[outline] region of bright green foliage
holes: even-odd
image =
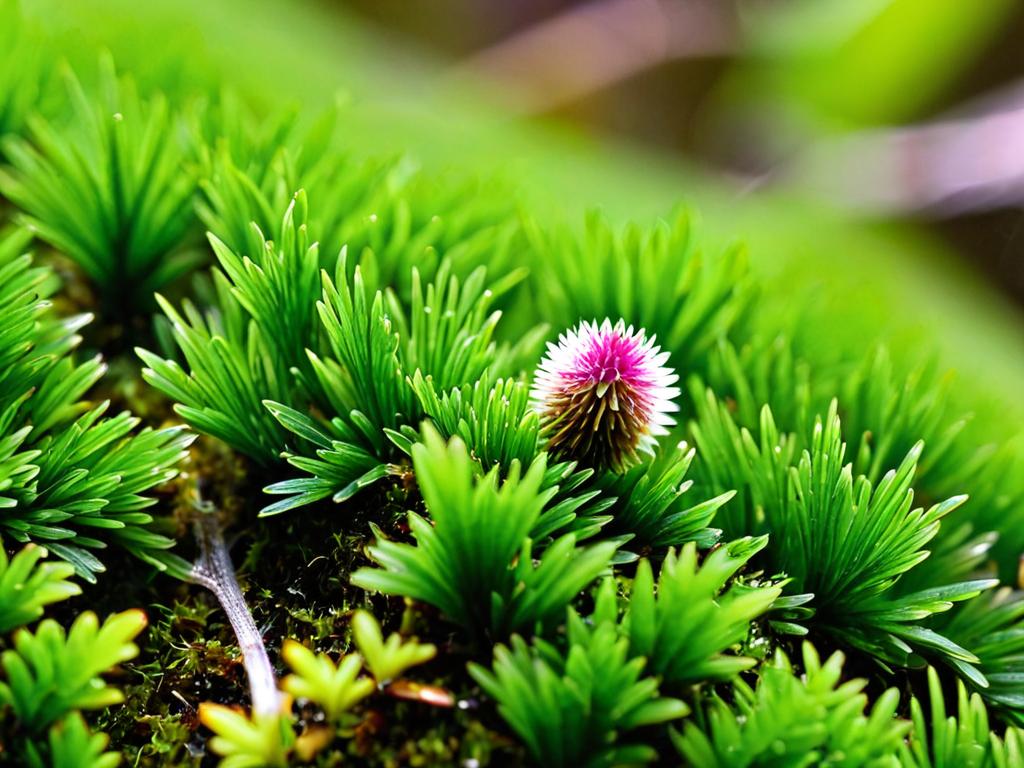
[[[146,617],[141,611],[127,611],[112,616],[100,624],[95,614],[86,612],[79,615],[68,631],[51,619],[44,620],[33,633],[25,629],[16,632],[12,649],[4,651],[0,659],[5,678],[0,684],[0,703],[10,707],[23,726],[33,733],[40,732],[72,710],[103,708],[120,702],[124,699],[117,689],[107,686],[100,676],[112,667],[135,656],[139,651],[132,641],[146,626]]]
[[[773,417],[782,430],[800,435],[811,432],[814,414],[827,408],[832,392],[821,402],[817,397],[817,387],[813,386],[810,368],[797,354],[790,338],[779,335],[768,339],[758,336],[737,346],[722,338],[709,355],[705,383],[721,401],[729,403],[730,413],[737,426],[756,431],[759,427],[762,409],[766,403],[771,405]],[[690,394],[698,410],[705,394],[703,389],[691,378]]]
[[[905,768],[938,768],[942,766],[956,766],[960,768],[1021,768],[1024,764],[1024,732],[1015,727],[1008,727],[1002,737],[991,731],[988,713],[980,696],[976,693],[969,696],[962,682],[957,682],[957,712],[947,714],[946,702],[938,674],[934,668],[928,668],[928,685],[930,705],[928,712],[915,696],[911,701],[911,715],[912,729],[907,743],[901,746],[899,764]]]
[[[44,514],[34,516],[41,521],[22,527],[7,521],[12,537],[50,539],[47,548],[73,563],[81,575],[89,581],[106,568],[86,548],[102,548],[107,545],[102,539],[93,537],[93,531],[159,567],[164,567],[164,551],[173,545],[173,541],[146,528],[153,518],[145,510],[156,501],[140,494],[177,476],[177,467],[193,437],[179,427],[157,430],[146,429],[131,435],[139,420],[125,413],[107,419],[102,418],[107,404],[102,404],[67,426],[63,434],[45,437],[33,444],[42,452],[33,486],[22,493],[19,503],[30,509],[44,510]]]
[[[333,268],[334,258],[343,247],[352,252],[351,268],[370,251],[376,256],[381,284],[393,285],[403,299],[409,297],[411,270],[415,265],[427,279],[433,279],[443,260],[449,260],[462,275],[484,264],[499,275],[511,270],[522,250],[510,197],[500,185],[462,180],[438,183],[419,174],[409,158],[355,158],[335,148],[335,111],[329,111],[306,130],[298,124],[294,114],[284,111],[261,123],[227,96],[198,119],[197,136],[217,139],[215,148],[199,147],[204,175],[199,213],[207,227],[236,252],[244,249],[252,221],[269,237],[276,238],[280,212],[296,190],[305,189],[313,205],[308,223],[312,239],[321,243],[326,268]]]
[[[499,712],[523,741],[538,764],[554,768],[576,766],[592,767],[635,764],[654,761],[659,755],[648,745],[626,741],[626,734],[636,728],[664,723],[686,715],[689,708],[680,700],[658,696],[658,680],[643,675],[644,659],[630,656],[627,640],[619,635],[614,621],[599,621],[593,629],[571,616],[568,650],[563,653],[539,639],[530,647],[519,636],[512,636],[511,647],[496,646],[492,670],[472,663],[469,670],[488,695],[497,700]]]
[[[346,413],[357,406],[369,422],[380,429],[416,422],[419,411],[418,402],[406,378],[418,370],[431,377],[437,387],[442,390],[478,380],[493,361],[496,351],[492,335],[501,313],[490,310],[495,297],[505,292],[519,277],[514,276],[488,288],[484,269],[475,270],[463,283],[443,264],[434,283],[422,289],[416,269],[413,273],[412,299],[407,313],[394,292],[381,292],[365,279],[363,269],[357,265],[351,284],[346,275],[346,260],[343,256],[333,281],[325,276],[324,296],[318,307],[331,352],[345,376],[339,376],[324,366],[314,366],[318,381],[337,412]]]
[[[363,659],[357,654],[348,654],[336,665],[326,654],[316,654],[299,643],[287,640],[282,650],[283,657],[293,673],[282,681],[282,688],[294,697],[311,701],[321,708],[332,723],[340,723],[342,719],[356,704],[375,690],[376,686],[372,679],[358,676],[362,669]]]
[[[584,237],[577,237],[564,228],[544,231],[534,225],[529,232],[539,276],[533,281],[550,322],[557,328],[573,327],[581,319],[620,317],[654,335],[682,371],[697,368],[722,335],[726,335],[744,309],[749,297],[745,258],[738,249],[706,259],[696,243],[690,215],[680,210],[670,222],[661,221],[648,231],[632,225],[620,233],[598,215],[589,216]]]
[[[467,446],[471,456],[486,470],[510,467],[515,460],[522,466],[528,466],[540,453],[539,418],[529,401],[529,389],[523,382],[512,379],[498,379],[494,386],[486,376],[474,384],[453,389],[439,396],[430,378],[417,371],[410,381],[425,414],[444,438],[460,437]],[[591,482],[596,472],[591,469],[578,470],[574,462],[561,462],[548,467],[542,487],[555,491],[531,530],[531,539],[544,541],[559,533],[574,533],[578,542],[594,536],[613,518],[606,513],[616,500]],[[413,445],[420,439],[420,433],[410,425],[398,431],[388,430],[388,436],[406,455],[411,454]],[[632,536],[628,534],[616,538],[623,543]]]
[[[277,241],[269,241],[253,226],[246,256],[240,256],[212,236],[210,241],[223,271],[213,271],[218,308],[203,315],[188,301],[181,316],[161,297],[160,305],[172,324],[172,336],[188,367],[187,371],[174,359],[165,360],[146,350],[137,351],[148,367],[143,372],[144,379],[176,401],[175,411],[197,430],[218,438],[261,463],[276,461],[287,443],[288,433],[261,404],[268,398],[290,403],[299,399],[292,367],[305,363],[307,347],[317,347],[315,302],[320,291],[319,264],[316,245],[309,242],[304,223],[306,207],[305,197],[300,193],[286,210]]]
[[[317,306],[336,364],[334,371],[314,360],[320,383],[340,414],[347,414],[356,403],[368,423],[380,428],[396,427],[413,412],[412,394],[405,382],[399,358],[400,341],[398,329],[393,322],[383,292],[366,283],[362,269],[357,265],[351,283],[346,274],[346,260],[344,255],[337,273],[337,285],[325,274],[323,300]]]
[[[788,507],[790,526],[784,513],[776,521],[783,524],[776,529],[781,549],[777,562],[783,564],[802,591],[813,592],[821,605],[835,606],[837,611],[872,604],[872,598],[887,589],[895,579],[928,556],[922,547],[936,534],[939,519],[964,501],[956,496],[927,510],[912,509],[913,493],[910,487],[922,447],[915,446],[895,471],[888,472],[874,488],[864,475],[853,481],[850,468],[843,464],[845,452],[834,407],[826,422],[817,422],[809,451],[804,452],[790,477]],[[949,599],[962,599],[976,594],[980,586],[971,583],[961,595],[949,589]],[[815,563],[815,550],[823,553],[828,566]],[[815,521],[825,520],[824,530],[815,530]],[[918,607],[909,600],[903,605],[909,612]]]
[[[599,489],[592,487],[591,478],[596,474],[592,468],[577,469],[576,462],[561,462],[549,466],[542,487],[555,492],[539,516],[531,532],[531,537],[537,541],[545,541],[556,534],[570,532],[580,541],[596,536],[614,518],[606,512],[616,501],[615,497],[608,496]],[[635,554],[619,550],[615,556],[614,562],[629,562],[636,559]],[[624,545],[631,537],[631,533],[609,539]]]
[[[699,717],[686,723],[683,734],[674,734],[674,742],[689,766],[704,768],[743,768],[762,766],[802,768],[812,766],[858,768],[890,768],[897,765],[896,752],[910,724],[894,719],[900,695],[894,688],[884,692],[868,709],[868,697],[862,692],[867,682],[861,679],[842,681],[843,654],[836,652],[823,663],[810,643],[803,643],[803,673],[798,677],[786,656],[779,651],[772,662],[761,669],[755,688],[738,678],[728,698],[713,696]]]
[[[44,606],[82,593],[80,587],[69,580],[74,574],[74,567],[68,563],[56,562],[39,562],[46,554],[46,550],[31,543],[10,558],[0,543],[0,633],[5,633],[36,620],[42,616]]]
[[[969,539],[968,549],[978,543],[976,536],[997,529],[1003,533],[993,545],[1005,579],[1016,575],[1018,556],[1024,544],[1021,526],[1006,522],[1024,520],[1024,466],[1012,447],[987,445],[988,437],[972,430],[969,417],[958,412],[950,401],[952,375],[939,375],[933,362],[899,369],[882,347],[851,373],[843,377],[840,388],[846,433],[859,441],[853,457],[855,471],[865,473],[874,482],[919,440],[927,446],[920,459],[915,487],[933,499],[964,493],[970,497],[964,508],[940,528],[939,541],[949,547]],[[932,580],[940,578],[958,563],[939,559],[924,565]]]
[[[931,366],[921,366],[897,377],[887,350],[880,348],[855,371],[844,379],[844,389],[841,395],[846,433],[859,439],[851,457],[855,469],[875,483],[920,441],[927,443],[928,451],[919,463],[919,477],[926,477],[932,467],[940,465],[966,424],[964,419],[949,419],[947,402],[950,379],[939,380]]]
[[[410,511],[409,522],[416,545],[379,539],[368,552],[382,569],[362,568],[353,575],[352,582],[364,588],[417,599],[437,606],[449,619],[473,631],[503,634],[519,629],[529,631],[559,617],[572,599],[608,565],[616,547],[611,541],[577,549],[574,534],[563,535],[535,558],[529,534],[554,489],[542,490],[546,464],[542,454],[522,473],[517,462],[510,465],[505,481],[499,482],[497,466],[483,477],[477,477],[478,468],[461,439],[456,437],[448,443],[429,425],[424,429],[423,442],[412,447],[414,469],[430,520]]]
[[[364,659],[367,667],[378,683],[383,684],[398,678],[409,668],[427,662],[436,655],[436,647],[430,644],[420,644],[414,639],[404,640],[396,633],[392,633],[385,641],[377,619],[367,611],[357,610],[352,617],[352,629],[355,642]]]
[[[977,687],[978,692],[988,703],[996,706],[1004,718],[1019,725],[1024,725],[1024,595],[1007,587],[983,594],[950,614],[949,620],[940,627],[942,632],[960,645],[971,650],[979,659],[977,666],[988,685]]]
[[[210,749],[223,757],[219,764],[220,768],[282,768],[288,764],[288,755],[295,738],[289,717],[280,715],[249,717],[229,707],[205,702],[200,705],[199,716],[203,724],[216,734],[209,741]]]
[[[349,497],[356,489],[386,473],[380,463],[390,451],[385,432],[418,422],[423,413],[408,378],[417,370],[431,377],[439,386],[452,387],[481,378],[497,356],[492,334],[501,313],[490,311],[491,302],[519,279],[514,275],[489,289],[485,287],[486,272],[481,268],[473,272],[464,284],[450,274],[447,264],[441,264],[435,283],[422,288],[414,269],[412,295],[408,316],[394,292],[374,291],[364,282],[362,268],[357,266],[350,284],[347,277],[346,256],[342,255],[333,281],[324,273],[324,300],[317,304],[331,356],[310,355],[313,372],[305,387],[320,394],[328,410],[340,415],[331,421],[331,435],[320,435],[308,420],[297,430],[300,418],[277,403],[266,404],[284,426],[319,446],[316,459],[294,456],[289,462],[313,476],[269,486],[266,492],[290,496],[264,510],[264,514],[274,514],[332,494],[336,502]],[[377,458],[371,465],[366,456]]]
[[[305,177],[314,166],[327,164],[325,157],[335,126],[337,111],[331,108],[308,129],[294,106],[276,110],[264,120],[260,120],[237,92],[223,86],[214,96],[201,99],[188,114],[193,153],[199,162],[202,194],[197,202],[199,215],[210,230],[234,248],[241,249],[248,240],[250,227],[254,222],[271,237],[276,237],[280,210],[284,208],[293,192],[303,186],[295,180]]]
[[[80,713],[73,712],[51,727],[48,736],[50,755],[50,763],[45,763],[36,756],[29,758],[29,764],[41,768],[46,764],[51,768],[113,768],[121,763],[121,753],[105,751],[109,743],[109,737],[103,733],[92,734]]]
[[[935,499],[967,494],[970,500],[940,527],[932,555],[904,578],[904,592],[911,585],[929,586],[943,579],[969,578],[989,548],[993,549],[1004,578],[1015,578],[1018,555],[1024,545],[1024,528],[1006,522],[1024,517],[1024,477],[1019,454],[1010,443],[993,447],[951,403],[951,375],[939,375],[933,362],[897,367],[885,347],[877,347],[855,365],[818,365],[812,378],[809,364],[797,356],[789,339],[778,335],[769,342],[754,341],[737,350],[724,341],[711,357],[706,381],[720,402],[728,402],[731,415],[737,426],[758,434],[763,404],[770,403],[773,419],[782,432],[792,432],[796,452],[806,446],[805,438],[813,433],[813,413],[824,411],[836,393],[846,435],[850,441],[853,475],[864,474],[876,484],[890,467],[895,466],[922,441],[925,447],[919,458],[914,484],[920,495]],[[705,392],[696,384],[690,389],[699,406]],[[998,539],[990,535],[993,530],[1000,530]]]
[[[412,287],[408,313],[402,311],[402,306],[393,291],[387,295],[390,307],[389,316],[393,318],[399,341],[400,358],[403,370],[410,376],[417,370],[429,375],[439,390],[446,390],[479,380],[496,358],[496,349],[493,337],[501,312],[493,309],[495,300],[509,291],[525,277],[525,271],[519,270],[489,284],[486,269],[481,267],[474,270],[463,280],[451,271],[450,262],[442,262],[432,283],[422,287],[417,269],[412,270]],[[332,335],[333,322],[324,321],[337,353],[339,343]]]
[[[640,560],[624,619],[631,655],[648,658],[650,671],[673,685],[693,684],[705,680],[727,678],[754,665],[754,659],[722,653],[746,639],[750,622],[768,609],[781,592],[780,587],[750,587],[734,584],[726,590],[726,584],[766,543],[766,538],[738,540],[716,549],[698,567],[697,550],[695,543],[687,544],[677,556],[670,550],[664,561],[656,585],[649,562]]]
[[[378,456],[388,451],[381,432],[374,430],[361,413],[353,412],[348,422],[337,417],[331,420],[328,432],[310,417],[280,404],[268,401],[264,404],[282,425],[314,446],[315,458],[305,455],[288,455],[288,463],[311,476],[290,479],[272,484],[265,489],[267,493],[287,496],[280,501],[269,505],[260,512],[264,516],[276,514],[329,497],[336,503],[348,499],[361,489],[384,477],[392,471],[390,466],[382,463]],[[370,448],[362,447],[369,442]]]
[[[20,542],[44,542],[49,551],[73,563],[81,576],[91,581],[105,568],[92,552],[114,543],[159,566],[173,541],[146,528],[153,518],[144,510],[155,502],[142,494],[174,477],[191,438],[181,427],[133,432],[139,420],[126,413],[104,419],[107,404],[92,405],[80,399],[106,370],[98,359],[77,364],[71,354],[81,339],[76,333],[89,317],[58,318],[45,299],[56,289],[51,270],[32,267],[30,257],[20,255],[28,240],[23,231],[0,241],[0,323],[0,506],[4,511],[0,524],[10,537]]]
[[[108,310],[121,313],[150,306],[153,291],[194,267],[200,255],[183,245],[193,220],[192,199],[194,180],[186,167],[184,147],[175,139],[174,121],[162,96],[141,100],[132,82],[117,80],[111,58],[105,55],[101,58],[99,98],[87,93],[72,73],[67,72],[67,96],[73,110],[62,123],[51,123],[37,117],[29,118],[31,141],[13,137],[4,142],[4,152],[13,167],[0,174],[0,190],[26,213],[25,220],[41,238],[74,260],[94,283]]]
[[[973,665],[978,657],[920,622],[930,615],[948,610],[954,602],[969,599],[995,584],[992,579],[935,585],[904,595],[893,589],[898,579],[928,557],[927,543],[936,535],[941,519],[964,501],[956,496],[926,509],[914,509],[911,485],[922,446],[915,446],[897,469],[888,471],[875,486],[864,475],[854,478],[852,467],[844,462],[846,450],[834,401],[825,420],[818,418],[803,452],[796,454],[797,437],[780,433],[767,406],[762,412],[758,436],[736,426],[728,409],[710,393],[698,400],[698,418],[691,427],[702,455],[701,470],[708,489],[738,488],[740,514],[719,515],[728,534],[771,532],[771,539],[764,553],[769,571],[790,576],[789,594],[813,594],[814,626],[834,634],[837,640],[896,665],[911,664],[911,652],[936,654],[969,677],[984,682]]]
[[[49,90],[50,71],[45,62],[45,55],[40,32],[21,12],[18,0],[1,0],[0,5],[0,136],[22,132],[30,112],[40,107]]]
[[[343,252],[336,273],[338,288],[327,274],[323,274],[323,300],[316,305],[329,346],[330,358],[309,354],[313,371],[306,388],[321,394],[329,411],[338,414],[331,422],[328,434],[322,434],[314,423],[280,403],[268,402],[266,406],[282,425],[299,437],[319,445],[315,458],[291,456],[289,462],[312,476],[270,485],[267,493],[287,495],[285,499],[266,508],[262,514],[275,514],[332,495],[338,502],[346,498],[365,483],[383,475],[380,455],[389,451],[383,430],[397,427],[414,412],[415,405],[401,368],[398,333],[385,306],[384,293],[365,286],[361,269],[357,266],[350,285],[347,275],[346,258]]]
[[[600,475],[596,483],[606,495],[615,497],[616,501],[608,510],[613,519],[610,530],[635,536],[630,546],[669,547],[695,541],[704,549],[716,543],[721,532],[708,526],[718,510],[734,496],[734,492],[728,491],[717,496],[691,505],[687,492],[693,484],[685,479],[696,451],[683,442],[653,460],[633,467],[623,474],[607,473]]]
[[[499,379],[493,383],[487,378],[439,394],[434,382],[417,371],[412,380],[411,385],[418,398],[424,414],[431,419],[440,432],[447,437],[459,436],[467,445],[472,455],[488,471],[494,466],[509,467],[515,459],[522,465],[530,464],[540,450],[538,413],[530,407],[529,390],[525,383],[512,379]],[[407,439],[401,443],[411,450],[409,437],[402,435]],[[414,441],[417,434],[413,431],[410,438]]]
[[[527,335],[517,347],[499,349],[492,337],[500,315],[492,304],[523,278],[516,272],[488,287],[484,268],[476,269],[462,282],[446,260],[437,267],[434,283],[423,286],[414,267],[408,306],[391,290],[377,290],[378,261],[369,250],[353,269],[344,251],[329,270],[322,271],[318,248],[308,235],[306,194],[300,191],[289,205],[273,242],[253,224],[241,252],[210,236],[221,270],[213,272],[217,308],[204,314],[187,302],[181,315],[165,301],[160,301],[171,324],[171,338],[184,356],[184,364],[140,349],[146,380],[178,402],[175,409],[193,428],[221,439],[261,463],[276,463],[282,455],[309,476],[273,483],[267,492],[287,497],[265,509],[265,514],[277,513],[329,497],[339,502],[388,473],[387,463],[395,448],[384,432],[418,424],[426,412],[410,380],[417,372],[443,391],[478,381],[493,367],[510,364],[526,345],[536,344],[537,334]],[[307,415],[311,406],[329,418],[316,420]]]
[[[996,533],[991,531],[975,534],[970,523],[956,525],[957,519],[967,517],[971,503],[969,499],[964,506],[958,507],[953,516],[944,521],[937,537],[930,544],[930,556],[905,574],[895,585],[896,593],[908,595],[942,581],[966,581],[981,575],[995,575],[992,565],[993,547],[998,537]],[[948,527],[953,532],[941,535]],[[922,495],[926,495],[927,491],[921,491]],[[915,486],[921,485],[915,481]]]
[[[318,244],[310,242],[306,228],[307,204],[304,193],[300,191],[286,210],[280,229],[273,240],[268,240],[255,225],[251,226],[248,246],[241,257],[212,234],[209,239],[218,263],[231,287],[230,292],[253,322],[265,346],[266,365],[271,366],[263,393],[274,393],[289,381],[289,368],[303,365],[306,346],[319,347],[315,300],[320,291]],[[231,338],[241,338],[243,331],[241,318],[232,318]]]

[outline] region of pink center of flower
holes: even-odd
[[[565,372],[566,377],[578,384],[610,384],[620,380],[631,385],[645,385],[644,368],[645,357],[643,349],[634,339],[622,336],[613,330],[608,332],[600,332],[592,338],[589,345],[583,349],[574,362],[573,370]]]

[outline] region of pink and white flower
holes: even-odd
[[[635,330],[621,319],[613,326],[609,318],[600,324],[586,321],[562,334],[557,344],[549,343],[547,354],[536,371],[531,394],[534,407],[540,415],[549,450],[557,458],[578,460],[585,465],[622,471],[639,460],[639,452],[652,452],[657,436],[666,434],[675,420],[670,414],[679,410],[673,401],[681,392],[675,385],[679,376],[666,365],[669,355],[656,346],[654,337],[647,338],[643,329]]]

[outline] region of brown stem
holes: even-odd
[[[941,119],[909,126],[866,130],[821,140],[800,151],[776,176],[862,214],[890,215],[918,211],[941,217],[958,215],[970,211],[1022,205],[1024,196],[1024,82]]]
[[[451,75],[455,80],[484,78],[500,81],[505,87],[500,90],[507,107],[525,113],[539,113],[623,81],[668,60],[720,55],[735,50],[739,42],[736,4],[724,0],[591,0],[531,27],[463,61]]]

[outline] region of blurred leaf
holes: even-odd
[[[796,0],[787,4],[770,3],[767,12],[749,6],[745,28],[755,60],[747,73],[749,93],[757,89],[759,98],[772,99],[781,96],[786,102],[806,108],[827,121],[845,126],[899,122],[916,116],[949,89],[978,56],[982,48],[1018,6],[1013,0],[986,0],[977,3],[954,0]]]

